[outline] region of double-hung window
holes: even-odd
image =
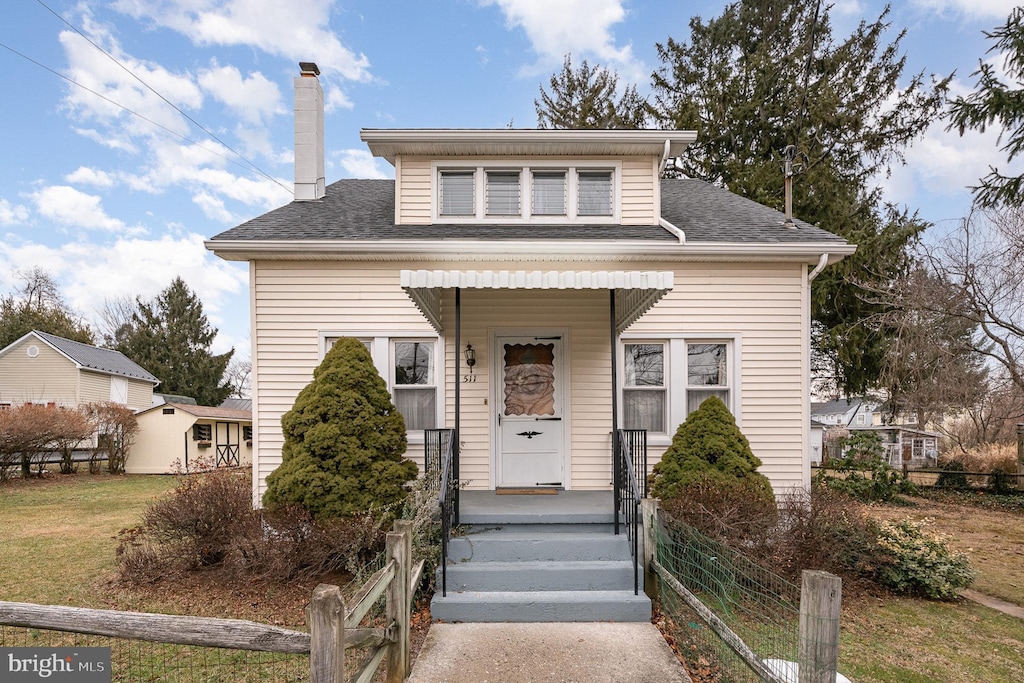
[[[396,408],[404,417],[407,430],[417,431],[436,428],[437,399],[437,387],[435,374],[435,342],[431,340],[423,341],[394,340],[392,344],[394,365],[393,389]]]
[[[703,401],[713,396],[720,398],[726,406],[730,406],[730,394],[727,343],[688,343],[687,348],[687,415],[697,409]]]
[[[665,343],[627,343],[624,348],[624,384],[623,391],[624,405],[623,426],[627,429],[644,429],[652,433],[665,433],[668,402],[665,366]]]

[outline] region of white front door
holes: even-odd
[[[563,342],[560,336],[498,337],[496,341],[497,376],[495,401],[498,430],[496,461],[497,487],[564,486],[564,437],[566,426],[563,419],[565,402]]]

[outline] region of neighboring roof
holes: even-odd
[[[226,421],[251,421],[251,410],[240,410],[220,407],[202,406],[170,402],[168,403],[154,406],[144,411],[140,411],[140,414],[150,412],[155,410],[170,407],[183,411],[198,418],[223,420]]]
[[[251,411],[252,407],[252,399],[246,398],[227,398],[220,405],[221,408],[226,408],[230,409]]]
[[[136,379],[158,385],[160,380],[120,352],[74,341],[39,331],[33,330],[4,349],[0,351],[1,355],[30,336],[34,336],[73,362],[77,367],[107,374]]]
[[[821,415],[844,414],[853,409],[858,408],[862,405],[863,401],[860,399],[852,399],[844,398],[826,402],[814,403],[811,404],[811,415]]]
[[[153,393],[154,405],[161,405],[164,403],[177,403],[194,405],[198,405],[196,399],[188,396],[160,393]]]
[[[207,241],[207,246],[215,251],[234,242],[374,242],[393,241],[410,243],[428,241],[433,243],[451,241],[514,242],[548,240],[610,242],[633,241],[656,243],[683,251],[692,243],[761,244],[810,244],[823,251],[853,251],[845,239],[799,220],[793,220],[794,228],[786,227],[784,214],[723,189],[697,179],[665,179],[661,181],[662,217],[685,232],[686,243],[681,245],[673,233],[659,225],[542,224],[528,223],[511,224],[479,223],[413,225],[395,225],[395,180],[367,180],[345,179],[329,185],[323,200],[293,202],[219,234]]]

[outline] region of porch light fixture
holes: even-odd
[[[472,347],[471,344],[467,344],[464,353],[466,363],[470,370],[470,374],[472,374],[474,366],[476,362],[476,355],[475,351]]]

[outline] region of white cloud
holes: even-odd
[[[231,66],[221,66],[214,60],[211,67],[200,71],[198,79],[200,86],[214,98],[228,106],[237,117],[250,124],[256,125],[269,119],[275,115],[285,113],[281,91],[276,83],[270,81],[259,72],[252,73],[247,77],[243,77],[238,68]]]
[[[503,13],[509,28],[522,28],[539,57],[538,63],[527,69],[530,74],[546,72],[563,61],[566,54],[571,52],[578,62],[585,58],[597,61],[603,66],[615,69],[628,83],[645,80],[647,71],[634,55],[631,45],[617,46],[611,27],[625,20],[626,12],[622,0],[478,0],[482,6],[497,5]]]
[[[36,265],[51,273],[57,280],[62,292],[73,307],[88,316],[97,315],[106,300],[123,296],[151,298],[167,287],[175,276],[180,276],[200,299],[211,322],[217,327],[227,321],[234,327],[219,334],[214,345],[215,353],[225,351],[233,345],[245,347],[248,330],[245,301],[248,284],[248,271],[245,265],[221,260],[205,249],[202,235],[187,233],[164,236],[156,240],[121,238],[107,244],[76,242],[54,247],[33,243],[0,242],[0,272],[12,273],[27,264]],[[14,286],[12,279],[6,286]]]
[[[6,199],[0,198],[0,225],[12,225],[24,222],[29,218],[29,210],[24,205],[13,205]]]
[[[334,0],[304,0],[300,3],[284,2],[277,0],[119,0],[113,4],[117,10],[137,18],[147,18],[183,34],[197,45],[250,46],[271,54],[297,61],[315,59],[326,76],[337,74],[343,79],[361,82],[370,81],[369,61],[365,55],[355,53],[343,44],[336,33],[329,28]]]
[[[91,185],[102,188],[108,188],[114,186],[114,178],[107,172],[83,166],[80,166],[77,170],[65,176],[67,182],[80,184]]]
[[[976,20],[993,20],[1002,23],[1019,3],[1015,0],[912,0],[914,5],[923,10],[942,15],[953,14]]]
[[[44,187],[28,195],[34,202],[38,214],[65,226],[95,230],[122,231],[126,229],[124,222],[108,215],[101,206],[101,200],[99,196],[87,194],[69,186],[55,185]]]
[[[347,177],[367,179],[383,179],[391,177],[388,173],[380,169],[376,160],[368,150],[358,149],[345,149],[330,155],[337,158]]]

